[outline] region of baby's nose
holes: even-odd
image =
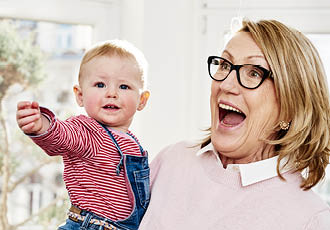
[[[118,90],[114,87],[109,87],[107,88],[106,97],[109,97],[114,98],[118,97]]]

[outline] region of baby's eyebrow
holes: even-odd
[[[106,79],[108,78],[105,73],[99,73],[95,75],[97,78]]]

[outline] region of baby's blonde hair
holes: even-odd
[[[131,59],[136,62],[141,75],[141,81],[143,85],[143,89],[146,89],[147,85],[147,80],[148,64],[146,59],[143,53],[137,48],[132,44],[127,41],[123,40],[119,40],[109,40],[97,43],[88,50],[84,55],[80,65],[79,76],[79,84],[82,76],[82,68],[85,64],[91,60],[96,57],[102,56],[106,56],[110,57],[116,55],[120,57],[127,58]]]

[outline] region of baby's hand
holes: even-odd
[[[44,130],[42,117],[39,106],[37,102],[33,102],[24,101],[17,103],[17,110],[16,117],[17,123],[21,130],[26,134],[38,134],[42,133],[42,130]]]

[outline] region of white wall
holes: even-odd
[[[200,130],[208,127],[210,118],[209,107],[209,88],[210,82],[206,68],[206,56],[219,54],[220,50],[223,46],[223,36],[229,30],[232,17],[238,16],[242,17],[246,16],[252,19],[269,18],[277,19],[306,33],[312,32],[325,33],[330,33],[330,0],[267,0],[168,0],[164,1],[156,0],[122,0],[121,27],[121,36],[138,45],[144,52],[150,64],[150,82],[151,97],[147,108],[138,115],[133,127],[144,145],[150,150],[151,158],[164,146],[184,139],[201,139],[205,133]]]
[[[144,146],[149,152],[151,160],[166,145],[185,139],[195,139],[202,138],[202,130],[208,127],[210,118],[209,109],[209,89],[210,81],[206,68],[206,56],[218,54],[223,45],[223,35],[229,29],[231,18],[235,16],[248,16],[253,19],[262,17],[278,19],[305,32],[324,33],[330,33],[330,0],[324,0],[192,0],[28,0],[1,0],[0,5],[0,17],[12,17],[78,24],[88,24],[93,26],[95,30],[93,41],[117,38],[126,39],[133,43],[143,51],[150,64],[149,77],[149,87],[151,94],[149,103],[144,111],[138,113],[132,127],[133,132],[138,136]],[[5,107],[10,111],[10,116],[15,113],[15,103]]]
[[[123,9],[123,15],[129,16],[122,18],[122,37],[136,44],[144,51],[145,55],[149,62],[149,88],[151,92],[151,96],[148,105],[144,111],[138,113],[133,127],[144,145],[149,149],[149,153],[152,158],[160,149],[169,144],[191,137],[192,130],[198,128],[191,124],[191,119],[194,115],[191,112],[191,86],[194,81],[193,76],[194,66],[192,57],[195,56],[193,47],[195,41],[193,36],[194,28],[194,2],[190,0],[183,0],[179,1],[173,0],[162,1],[148,0],[138,0],[139,4],[133,7],[129,4],[133,1],[125,0],[123,6],[129,6]],[[136,9],[143,11],[143,14],[136,13]]]
[[[247,16],[251,18],[265,17],[278,19],[305,32],[313,32],[330,33],[330,0],[324,0],[210,0],[69,0],[28,0],[1,0],[0,5],[0,16],[16,17],[32,19],[40,19],[61,22],[89,24],[95,28],[94,41],[115,38],[128,39],[143,51],[150,64],[149,78],[150,100],[145,110],[138,113],[132,128],[153,158],[160,149],[169,144],[185,139],[194,139],[201,138],[203,133],[200,129],[205,129],[209,124],[209,86],[210,82],[206,69],[206,56],[219,53],[223,45],[223,35],[229,28],[231,18],[235,16]]]
[[[94,28],[94,40],[100,40],[107,39],[110,37],[114,37],[118,36],[120,28],[119,17],[120,13],[118,0],[27,0],[0,0],[0,16],[5,17],[38,20],[42,20],[62,23],[81,24],[92,25]]]

